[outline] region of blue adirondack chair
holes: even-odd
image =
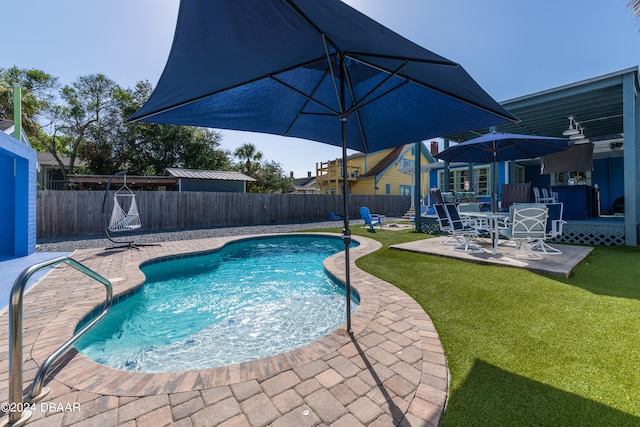
[[[364,221],[364,225],[366,228],[367,224],[370,228],[370,231],[374,231],[374,226],[378,224],[382,231],[382,220],[380,216],[376,214],[371,214],[369,207],[360,207],[360,215]]]

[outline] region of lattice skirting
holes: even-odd
[[[625,245],[625,229],[623,224],[619,225],[593,224],[573,224],[569,223],[563,225],[563,234],[559,238],[552,240],[559,243],[588,244],[589,245],[614,246]]]
[[[436,218],[428,217],[422,217],[421,220],[421,232],[428,234],[436,234],[438,233],[440,229],[439,224]]]
[[[563,235],[550,242],[608,246],[616,246],[625,245],[625,229],[624,224],[617,225],[596,223],[588,224],[576,224],[568,223],[563,225]],[[437,219],[429,217],[423,217],[421,223],[422,232],[428,234],[438,234],[440,231]]]

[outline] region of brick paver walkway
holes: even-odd
[[[147,374],[118,371],[98,364],[72,350],[53,366],[45,385],[50,388],[49,395],[36,404],[28,426],[197,426],[374,426],[437,426],[443,413],[448,391],[448,373],[445,356],[437,334],[429,317],[415,301],[399,289],[360,270],[354,264],[355,259],[380,247],[375,240],[358,237],[359,246],[351,250],[351,284],[360,293],[361,303],[352,317],[353,335],[346,334],[344,325],[320,340],[290,352],[263,359],[225,367],[186,372]],[[104,298],[103,286],[65,265],[59,265],[25,295],[23,329],[25,389],[30,384],[40,363],[73,334],[76,324]],[[137,286],[145,280],[138,267],[143,261],[159,257],[214,249],[232,240],[228,237],[187,241],[169,242],[136,250],[105,251],[101,249],[76,251],[71,257],[112,281],[115,296]],[[0,356],[0,402],[8,401],[8,340],[4,331]],[[325,260],[325,267],[338,278],[344,278],[344,253],[339,253]],[[8,316],[6,311],[0,317],[0,330],[8,331]]]

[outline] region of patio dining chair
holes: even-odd
[[[555,200],[548,195],[547,190],[543,188],[541,194],[541,190],[537,187],[532,187],[532,191],[533,189],[535,203],[551,203]]]
[[[441,244],[448,244],[453,241],[453,244],[461,244],[462,242],[458,236],[454,235],[453,231],[454,231],[446,211],[444,204],[440,203],[434,205],[439,225],[440,231],[449,235],[449,238],[441,242]]]
[[[429,191],[431,197],[431,201],[432,205],[444,205],[444,201],[441,192],[439,188],[435,187],[436,188],[430,188]]]
[[[464,224],[462,220],[455,204],[445,204],[444,207],[452,232],[452,237],[460,242],[452,247],[453,250],[469,253],[485,253],[484,249],[472,241],[479,238],[480,233],[477,228]]]
[[[515,244],[515,249],[509,252],[505,253],[505,255],[516,258],[542,259],[542,256],[538,253],[533,251],[533,247],[540,241],[544,241],[547,237],[546,232],[546,227],[548,210],[546,206],[542,204],[517,204],[510,207],[510,218],[512,210],[513,215],[510,227],[502,232],[505,235]]]
[[[562,226],[567,223],[562,219],[563,209],[563,203],[547,203],[548,214],[546,228],[546,239],[553,239],[562,235]],[[552,255],[555,254],[562,254],[561,250],[546,243],[545,240],[538,240],[532,245],[531,249],[535,252]]]
[[[547,188],[542,187],[544,188],[541,188],[542,193],[542,197],[549,200],[550,201],[546,203],[558,203],[558,193],[547,189]]]
[[[478,229],[489,230],[491,227],[491,221],[488,217],[479,215],[473,215],[482,212],[480,203],[460,203],[457,207],[458,211],[461,215],[463,222],[467,225]]]

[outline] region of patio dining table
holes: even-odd
[[[493,250],[491,254],[496,255],[498,246],[499,236],[499,225],[501,220],[508,218],[509,214],[506,212],[460,212],[460,216],[469,220],[476,220],[474,221],[483,220],[484,223],[490,224],[489,230],[492,240],[493,246]]]

